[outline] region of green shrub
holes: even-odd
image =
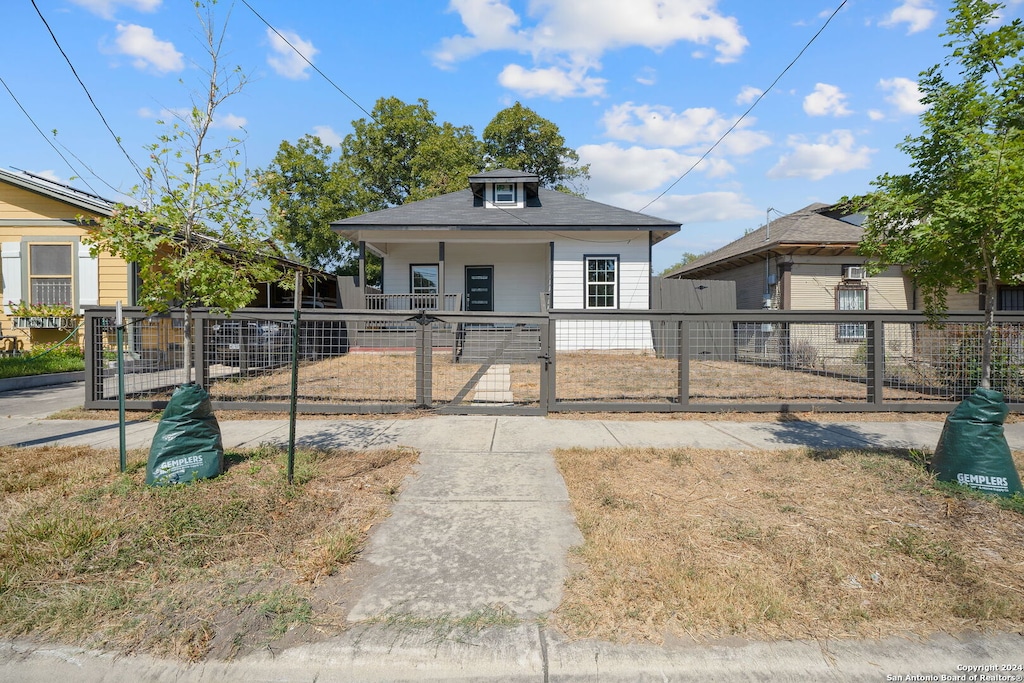
[[[982,350],[983,330],[980,325],[950,325],[945,328],[945,334],[939,353],[938,372],[941,379],[957,399],[971,394],[980,384],[982,377]],[[1008,400],[1019,400],[1024,394],[1024,350],[1022,333],[1019,328],[1004,326],[993,330],[991,370],[991,388],[1003,392]]]

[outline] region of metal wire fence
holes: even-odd
[[[285,411],[289,404],[293,355],[299,364],[298,407],[304,412],[379,413],[429,409],[440,412],[544,414],[553,411],[945,410],[971,392],[981,380],[982,320],[978,314],[953,314],[942,325],[930,326],[921,314],[902,312],[738,312],[714,314],[566,311],[512,315],[448,312],[362,311],[245,309],[228,318],[200,311],[194,316],[194,373],[186,377],[182,312],[149,318],[140,310],[126,309],[125,397],[129,408],[160,408],[176,386],[190,379],[207,387],[217,409]],[[109,408],[117,406],[116,341],[112,308],[86,311],[88,408]],[[1024,315],[1002,315],[993,339],[992,383],[1016,412],[1024,411]]]

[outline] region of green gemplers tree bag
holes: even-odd
[[[1004,434],[1003,425],[1008,410],[1001,392],[978,387],[971,396],[962,401],[946,419],[932,462],[932,468],[938,480],[956,482],[989,493],[1006,496],[1024,492]]]
[[[177,387],[165,409],[152,443],[147,464],[146,484],[162,486],[188,482],[217,476],[223,471],[223,447],[219,425],[213,413],[208,392],[197,384],[187,384]]]

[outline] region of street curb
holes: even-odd
[[[25,389],[84,381],[85,377],[85,371],[78,371],[76,372],[52,373],[48,374],[17,377],[0,379],[0,392],[14,390]]]

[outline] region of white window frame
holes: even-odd
[[[28,256],[26,263],[26,278],[28,279],[27,300],[29,304],[65,304],[75,309],[75,243],[71,241],[65,242],[47,241],[33,242],[25,243],[25,249]],[[65,247],[68,251],[68,265],[69,269],[67,273],[54,273],[34,274],[33,269],[33,262],[32,251],[37,247]],[[68,296],[51,301],[37,301],[35,284],[36,280],[68,280]]]
[[[409,274],[410,280],[409,284],[410,302],[411,308],[415,309],[424,308],[433,309],[437,308],[440,280],[440,265],[436,263],[416,263],[409,266]],[[416,281],[416,269],[428,269],[432,268],[434,273],[434,282],[432,286],[417,286]]]
[[[619,289],[621,277],[620,260],[619,255],[584,255],[584,309],[606,310],[617,309],[619,305]],[[601,279],[601,274],[608,274],[608,270],[591,269],[591,264],[602,262],[611,262],[612,266],[610,271],[612,275],[612,280]],[[609,297],[608,293],[602,291],[611,286],[611,305],[600,305],[591,301],[605,300]]]
[[[514,183],[495,183],[493,187],[493,203],[497,205],[513,205],[517,204],[517,185]]]
[[[867,286],[839,285],[836,289],[836,310],[842,311],[863,310],[868,310],[868,290]],[[836,340],[840,342],[860,342],[866,340],[866,323],[841,323],[836,325]],[[844,297],[843,292],[857,292],[861,295],[854,300],[849,297]]]

